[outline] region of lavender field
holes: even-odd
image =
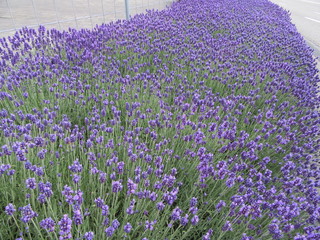
[[[203,240],[259,240],[278,239],[311,240],[320,239],[320,216],[319,171],[317,155],[319,148],[318,76],[311,50],[291,22],[289,13],[267,0],[180,0],[164,11],[151,11],[134,17],[129,21],[119,21],[98,26],[91,30],[46,30],[43,26],[36,30],[24,28],[12,37],[0,38],[0,240],[18,239],[78,239]]]

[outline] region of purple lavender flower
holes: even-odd
[[[179,225],[198,228],[200,219],[197,214],[207,207],[215,207],[213,214],[227,214],[223,228],[226,232],[232,230],[231,223],[245,225],[252,235],[291,239],[319,239],[317,224],[319,199],[316,189],[319,185],[319,171],[314,156],[320,149],[320,142],[315,140],[319,134],[320,115],[317,110],[319,103],[317,84],[319,80],[310,50],[292,25],[286,12],[265,0],[225,1],[194,0],[190,1],[177,1],[167,10],[142,14],[125,23],[120,22],[98,26],[91,30],[47,31],[43,28],[19,30],[13,37],[0,39],[0,99],[3,106],[0,111],[1,131],[4,145],[0,149],[0,157],[6,162],[16,159],[24,164],[26,173],[24,194],[28,203],[36,198],[45,207],[55,188],[40,182],[36,191],[35,184],[57,170],[59,180],[63,182],[69,176],[63,176],[63,166],[67,166],[74,185],[78,186],[84,167],[77,158],[73,163],[61,158],[80,151],[84,153],[90,181],[98,181],[97,189],[82,188],[84,192],[68,187],[63,188],[62,196],[73,211],[72,222],[76,225],[82,223],[81,209],[90,206],[83,198],[97,197],[96,193],[119,195],[124,188],[128,197],[138,197],[138,204],[112,206],[121,215],[126,208],[125,218],[142,217],[140,228],[144,228],[148,219],[147,229],[151,229],[149,216],[154,216],[150,209],[155,208],[160,219],[167,215],[173,230]],[[96,199],[95,204],[101,209],[104,227],[110,227],[112,237],[119,226],[109,226],[108,212],[102,199]],[[219,189],[225,183],[226,199],[221,195],[209,196],[212,180]],[[196,185],[190,185],[195,195],[186,196],[185,187],[195,170],[198,177]],[[6,181],[15,169],[0,163],[0,176]],[[275,220],[269,226],[257,226],[264,217]],[[253,239],[241,232],[247,228],[237,228],[237,238]],[[222,225],[215,219],[203,218],[203,224]],[[35,96],[39,101],[38,106],[26,107]],[[38,161],[55,155],[59,161]],[[210,229],[203,239],[214,238]],[[70,229],[61,239],[72,238]],[[33,216],[31,206],[24,216]],[[7,215],[14,214],[12,210],[5,208]],[[109,192],[106,188],[111,181],[113,186]],[[184,205],[185,213],[178,207]],[[233,233],[222,233],[227,237]],[[146,203],[149,208],[141,208]],[[92,213],[101,211],[95,208]],[[35,154],[36,158],[27,160]]]
[[[189,220],[189,218],[188,220],[189,216],[187,213],[185,216],[180,219],[180,221],[181,225],[186,226],[188,224]]]
[[[225,201],[221,200],[218,202],[218,205],[217,203],[215,207],[217,211],[220,211],[222,208],[226,206],[226,205]]]
[[[116,219],[112,221],[111,225],[115,230],[119,228],[120,224],[120,222]]]
[[[39,193],[40,192],[45,195],[46,198],[50,198],[53,194],[52,188],[52,184],[49,182],[46,183],[40,182],[38,184]]]
[[[198,208],[196,207],[191,207],[189,210],[190,213],[194,215],[198,212]]]
[[[114,235],[115,229],[111,226],[107,228],[106,227],[105,232],[107,237],[112,237],[113,233]]]
[[[180,220],[181,218],[182,210],[178,207],[177,207],[172,211],[171,218],[171,219],[175,221],[176,220]]]
[[[76,174],[73,174],[73,178],[72,181],[76,184],[78,184],[80,182],[81,178],[81,176]]]
[[[47,154],[47,150],[46,149],[42,149],[42,150],[38,152],[37,156],[41,159],[44,159],[45,157],[46,152]]]
[[[156,225],[157,220],[151,221],[147,220],[145,223],[145,230],[150,230],[151,232],[154,228],[155,223]]]
[[[72,165],[71,165],[68,167],[70,171],[72,171],[74,173],[79,173],[81,172],[83,168],[79,161],[77,160],[75,160]]]
[[[108,226],[110,222],[110,219],[107,217],[106,216],[103,222],[103,224],[104,226]]]
[[[172,205],[175,201],[177,199],[177,195],[179,190],[179,188],[173,188],[172,191],[169,191],[163,194],[163,199],[170,205]]]
[[[43,167],[36,167],[34,171],[35,172],[37,176],[43,176],[44,174]]]
[[[39,197],[38,195],[37,200],[40,201],[38,202],[42,204],[46,202],[47,200],[46,196],[44,195],[46,194],[39,194]]]
[[[64,188],[63,192],[62,190],[62,195],[65,196],[66,200],[69,204],[72,204],[72,200],[74,192],[68,185],[65,185]]]
[[[36,189],[36,182],[35,178],[30,178],[26,180],[26,188],[31,189]]]
[[[202,237],[202,240],[210,240],[211,238],[212,233],[213,235],[213,230],[211,229],[209,229],[206,234]]]
[[[194,215],[191,220],[191,224],[193,225],[197,225],[199,221],[199,217],[196,215]]]
[[[192,207],[196,206],[197,202],[197,198],[193,197],[190,201],[190,207]]]
[[[104,205],[101,207],[102,211],[102,216],[108,216],[109,214],[109,206],[108,205]]]
[[[103,172],[100,172],[99,175],[99,179],[100,183],[102,183],[106,182],[107,178],[107,173]]]
[[[129,177],[127,184],[128,192],[127,190],[127,195],[134,194],[136,189],[137,189],[138,185],[139,184],[134,183],[134,181],[132,181]]]
[[[13,176],[15,174],[16,170],[15,169],[11,169],[7,171],[7,175],[9,176]]]
[[[31,218],[34,218],[38,216],[38,214],[32,210],[31,206],[29,205],[31,204],[29,204],[25,206],[18,209],[21,211],[22,215],[22,217],[20,218],[22,222],[27,223],[33,219]]]
[[[134,206],[130,206],[126,209],[126,213],[129,215],[131,215],[135,213],[134,208]]]
[[[11,168],[11,165],[9,164],[1,164],[0,167],[0,176],[5,173],[5,172]]]
[[[83,222],[83,218],[82,214],[80,210],[74,210],[73,215],[73,221],[75,224],[76,225],[81,225]]]
[[[226,221],[226,222],[222,228],[222,231],[233,231],[232,226],[230,222],[231,221]]]
[[[90,169],[90,173],[93,174],[98,174],[99,172],[99,170],[95,167],[93,167]]]
[[[73,204],[77,206],[80,206],[82,204],[83,200],[83,192],[81,191],[76,191],[75,194],[72,199],[73,200]]]
[[[266,118],[268,119],[273,118],[273,112],[274,111],[270,110],[266,112]]]
[[[42,219],[44,220],[40,221],[40,227],[48,231],[49,232],[53,232],[55,229],[55,221],[51,218],[45,218],[47,219]]]
[[[165,204],[162,202],[158,202],[156,205],[156,206],[159,211],[161,211],[165,208]]]
[[[93,201],[95,202],[95,203],[97,207],[102,208],[104,204],[104,200],[99,197]]]
[[[87,232],[83,235],[83,239],[88,240],[93,240],[94,238],[94,232]]]
[[[231,178],[230,178],[226,180],[226,185],[228,188],[232,188],[230,187],[234,186],[235,182],[235,179]]]
[[[250,236],[246,236],[248,235],[245,233],[243,233],[242,236],[241,240],[254,240],[254,238]]]
[[[117,165],[117,170],[118,174],[123,174],[124,170],[125,163],[122,161],[120,162],[118,162]]]
[[[130,233],[130,232],[132,229],[132,225],[130,223],[126,223],[125,227],[124,225],[124,230],[126,233]]]
[[[12,203],[9,203],[5,208],[5,213],[10,216],[12,216],[16,210],[15,207]]]
[[[69,215],[65,214],[58,223],[60,229],[59,233],[60,237],[59,239],[71,239],[72,237],[71,233],[72,225],[72,220],[67,216]]]
[[[93,145],[93,143],[89,138],[86,143],[86,146],[87,148],[91,148]]]
[[[273,238],[278,239],[280,239],[282,235],[281,231],[277,222],[272,222],[274,223],[271,223],[268,227],[269,232],[273,235]]]
[[[122,187],[121,181],[112,181],[112,192],[116,193],[122,190],[123,186]]]

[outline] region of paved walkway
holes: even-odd
[[[95,25],[120,19],[125,19],[125,0],[0,0],[0,37],[11,35],[15,32],[15,30],[25,26],[36,27],[40,24],[46,26],[46,28],[56,28],[61,30],[69,27],[78,28],[93,28]],[[129,14],[132,15],[139,13],[145,12],[146,9],[164,9],[166,6],[171,4],[174,0],[128,0],[129,6]]]

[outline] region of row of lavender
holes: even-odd
[[[129,21],[101,25],[92,30],[46,31],[42,26],[37,31],[25,28],[10,38],[0,40],[0,130],[0,239],[218,239],[296,239],[320,239],[319,176],[315,155],[319,148],[317,137],[319,119],[317,89],[318,78],[311,51],[291,23],[288,13],[266,0],[182,0],[163,11],[152,11],[134,17]]]

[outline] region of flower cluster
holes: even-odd
[[[4,212],[0,217],[0,222],[11,225],[0,226],[1,235],[9,239],[38,237],[45,239],[160,239],[197,239],[320,239],[319,176],[316,154],[320,147],[318,139],[320,118],[318,113],[319,101],[317,86],[319,79],[311,51],[290,21],[289,13],[266,0],[179,0],[163,11],[151,11],[135,16],[130,21],[119,21],[89,29],[63,31],[40,29],[22,29],[12,37],[0,39],[0,185],[1,193],[0,206]]]

